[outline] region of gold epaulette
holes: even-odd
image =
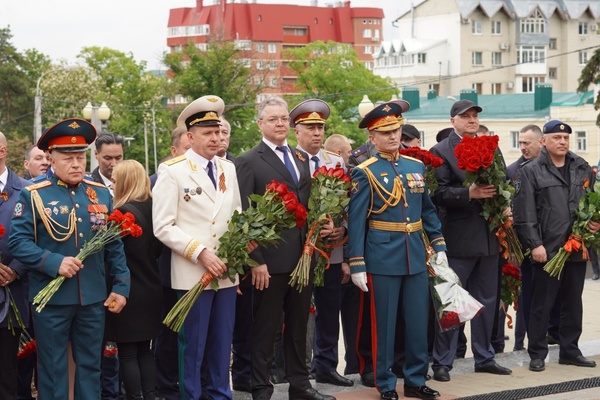
[[[404,155],[400,154],[401,157],[409,160],[415,161],[422,164],[424,163],[420,160],[419,159]]]
[[[90,185],[99,187],[106,188],[106,187],[103,183],[99,183],[95,181],[86,179],[84,177],[83,182]]]
[[[356,168],[364,169],[365,168],[378,161],[378,158],[376,157],[371,157],[362,163],[357,166]]]
[[[184,154],[166,161],[163,164],[170,166],[174,164],[178,163],[185,160],[186,159],[185,154]]]
[[[233,163],[232,161],[224,157],[217,156],[218,159],[222,161],[227,161],[225,162]]]
[[[323,151],[329,154],[339,157],[341,157],[338,153],[323,149]]]
[[[48,180],[45,180],[38,183],[30,185],[25,187],[26,190],[30,191],[37,190],[41,188],[47,187],[52,185],[52,182]]]

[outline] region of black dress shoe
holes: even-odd
[[[442,366],[435,370],[434,371],[433,379],[437,381],[443,382],[447,382],[450,381],[449,368],[445,367]]]
[[[391,390],[391,391],[382,392],[379,397],[383,400],[398,400],[399,397],[397,392],[395,390]]]
[[[315,389],[311,387],[311,388],[299,392],[293,391],[295,392],[289,391],[289,400],[336,400],[336,398],[332,396],[320,393]]]
[[[596,362],[592,360],[590,360],[586,358],[582,355],[578,355],[577,357],[573,358],[560,358],[559,356],[559,364],[569,365],[573,365],[581,367],[596,367]]]
[[[487,365],[483,366],[475,367],[475,372],[492,373],[490,374],[503,375],[509,375],[513,372],[509,369],[501,366],[494,362],[494,363]]]
[[[440,396],[440,393],[437,391],[432,389],[425,385],[417,387],[404,385],[404,397],[413,397],[423,399],[434,399]]]
[[[361,381],[362,385],[369,387],[375,387],[374,374],[373,372],[368,372],[361,375]]]
[[[334,385],[339,386],[349,387],[354,385],[353,381],[345,377],[341,376],[336,370],[328,372],[318,372],[315,374],[316,382],[321,383],[326,383]]]
[[[538,359],[532,359],[529,364],[529,370],[532,371],[536,372],[540,372],[545,370],[545,364],[544,360]]]

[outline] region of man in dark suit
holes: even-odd
[[[259,265],[251,269],[251,282],[254,287],[253,294],[254,323],[252,327],[251,374],[253,400],[269,400],[273,394],[273,387],[269,380],[269,373],[272,363],[274,341],[282,310],[284,314],[284,351],[286,375],[289,382],[289,399],[294,400],[304,399],[313,400],[334,400],[334,397],[321,394],[311,386],[305,361],[306,334],[313,280],[301,293],[289,285],[290,275],[299,260],[306,236],[306,228],[293,228],[283,232],[277,246],[256,248],[250,255]],[[257,123],[263,137],[259,145],[235,159],[243,210],[249,207],[248,196],[252,194],[264,195],[266,186],[272,179],[285,183],[290,191],[296,194],[300,202],[306,207],[310,194],[311,178],[307,154],[288,146],[286,139],[290,131],[290,119],[286,102],[280,97],[270,96],[259,105]]]
[[[99,134],[95,142],[95,152],[94,152],[98,165],[92,172],[92,177],[94,181],[105,185],[111,191],[111,196],[113,195],[112,188],[113,184],[111,180],[112,171],[115,166],[124,159],[124,138],[120,135],[109,132],[104,132]]]
[[[454,149],[464,136],[476,137],[479,126],[478,114],[483,109],[469,100],[459,100],[451,107],[450,120],[454,129],[447,139],[434,146],[430,151],[444,160],[444,164],[434,172],[439,185],[433,197],[435,203],[439,208],[443,234],[446,239],[449,264],[459,277],[463,286],[485,307],[481,315],[471,321],[471,339],[474,356],[475,372],[483,372],[504,375],[512,374],[511,370],[497,364],[494,358],[495,354],[491,344],[491,333],[493,324],[498,287],[498,270],[499,244],[494,232],[490,232],[486,220],[480,215],[481,203],[476,200],[490,198],[497,195],[495,187],[491,185],[478,185],[464,186],[465,171],[458,168]],[[433,361],[434,379],[442,382],[450,380],[449,372],[452,368],[457,348],[458,330],[442,332],[437,329],[433,352]]]
[[[21,189],[31,183],[21,178],[5,165],[8,151],[6,137],[0,131],[0,224],[6,231],[0,239],[0,373],[0,399],[17,399],[17,356],[19,345],[19,340],[22,328],[17,323],[17,319],[10,306],[10,300],[7,287],[10,291],[26,328],[29,324],[29,304],[27,300],[27,268],[13,258],[8,249],[8,239],[12,214]],[[29,393],[23,393],[24,398],[32,399],[31,392],[31,370],[29,376]],[[35,361],[35,356],[30,356],[20,361],[31,360]],[[14,328],[9,329],[9,321],[11,321]]]

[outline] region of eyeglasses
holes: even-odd
[[[289,123],[291,119],[288,117],[271,117],[267,119],[265,119],[265,121],[270,124],[275,124],[279,121],[284,124],[288,124]]]

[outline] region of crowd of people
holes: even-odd
[[[452,127],[439,132],[431,152],[444,161],[435,171],[437,189],[429,194],[424,162],[400,154],[400,149],[422,145],[420,131],[402,118],[411,105],[403,99],[377,104],[358,124],[370,137],[354,151],[345,135],[331,133],[325,141],[325,129],[331,110],[326,101],[306,99],[291,110],[284,99],[270,95],[258,105],[257,122],[262,137],[257,146],[235,158],[228,151],[232,125],[224,118],[225,103],[216,95],[207,95],[192,101],[181,113],[171,137],[171,154],[150,178],[139,162],[124,159],[124,139],[118,134],[97,132],[89,122],[73,118],[55,123],[25,155],[26,177],[20,178],[6,165],[7,139],[0,133],[0,223],[5,231],[0,241],[0,399],[32,399],[32,379],[40,399],[164,399],[169,400],[232,399],[232,390],[249,392],[254,400],[270,400],[276,383],[286,382],[291,400],[336,400],[316,390],[309,381],[347,387],[356,383],[346,375],[359,374],[362,385],[376,388],[382,400],[398,399],[398,378],[402,378],[405,397],[434,399],[440,396],[426,381],[448,382],[455,358],[463,357],[467,339],[460,329],[442,331],[431,312],[426,245],[436,254],[435,263],[448,264],[471,295],[485,307],[470,323],[474,372],[507,375],[513,372],[495,361],[495,354],[504,350],[500,287],[503,260],[498,239],[481,214],[483,201],[500,195],[494,185],[465,185],[465,171],[459,168],[454,150],[463,138],[490,134],[478,121],[483,109],[469,100],[455,101],[449,114]],[[595,362],[584,357],[577,346],[582,330],[582,296],[586,261],[583,249],[573,251],[559,280],[542,269],[569,237],[580,198],[596,178],[587,162],[569,151],[570,125],[554,119],[543,126],[527,125],[518,134],[522,157],[504,170],[516,189],[511,209],[506,210],[524,249],[532,252],[520,266],[522,282],[514,350],[528,349],[531,372],[543,372],[549,343],[560,344],[559,363],[594,368]],[[216,251],[233,215],[252,206],[250,195],[262,195],[273,179],[283,184],[308,208],[313,173],[322,167],[342,168],[351,175],[350,203],[343,223],[327,222],[318,234],[333,245],[322,287],[313,287],[313,275],[302,292],[290,285],[290,276],[302,254],[308,227],[296,227],[283,231],[276,247],[247,242],[247,250],[256,265],[234,279],[221,279],[229,270]],[[105,227],[113,210],[132,214],[142,233],[106,243],[84,259],[78,256],[87,240]],[[177,301],[207,274],[218,279],[198,296],[178,334],[160,323]],[[35,297],[58,276],[65,279],[41,312],[32,305]],[[16,358],[25,337],[36,339],[37,352],[21,359]],[[98,167],[86,176],[86,148],[93,142]],[[344,340],[344,372],[338,372],[340,329]],[[600,230],[600,223],[590,222],[587,227],[592,234]],[[286,138],[293,131],[298,146],[290,146]],[[314,305],[314,327],[308,320]]]

